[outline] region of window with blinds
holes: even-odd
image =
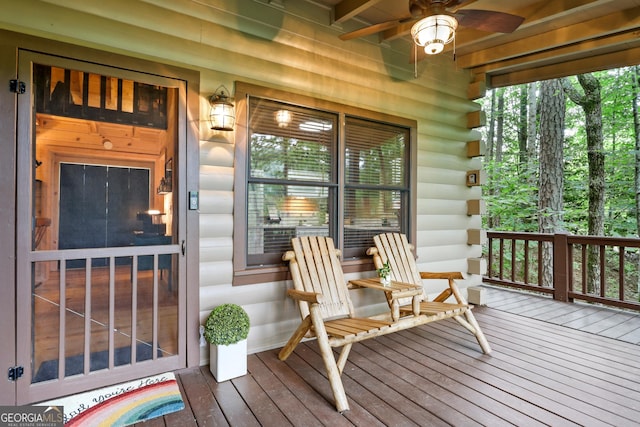
[[[246,264],[253,267],[280,264],[283,253],[291,248],[291,237],[306,235],[330,235],[342,249],[344,257],[355,258],[366,257],[365,250],[373,245],[372,236],[389,231],[406,232],[409,222],[410,181],[409,176],[409,154],[410,128],[281,102],[263,98],[248,96],[247,113],[248,122],[246,215]],[[340,129],[340,123],[344,123],[344,129]]]
[[[307,234],[329,235],[330,226],[335,218],[328,210],[336,204],[329,199],[335,197],[337,185],[335,151],[337,140],[337,115],[299,107],[264,99],[251,97],[249,101],[249,169],[247,199],[247,262],[251,265],[280,263],[283,252],[289,249],[291,237]]]
[[[372,245],[374,235],[386,232],[400,232],[406,227],[403,223],[410,189],[407,169],[409,132],[407,128],[366,120],[347,117],[345,121],[345,154],[344,221],[343,252],[346,257],[362,256],[362,251]]]

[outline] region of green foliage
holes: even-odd
[[[210,344],[219,345],[227,345],[234,344],[248,337],[250,322],[249,317],[242,307],[234,304],[222,304],[211,311],[205,323],[204,337]]]
[[[545,213],[538,208],[539,146],[538,138],[533,138],[534,146],[528,148],[528,155],[523,158],[519,144],[519,137],[524,128],[521,113],[523,86],[495,89],[504,96],[504,112],[496,111],[494,118],[489,114],[496,109],[491,106],[492,97],[489,93],[483,100],[483,109],[489,113],[488,124],[495,123],[499,116],[503,121],[501,139],[496,136],[489,141],[488,126],[482,130],[487,143],[488,151],[484,166],[489,176],[488,184],[483,187],[483,196],[487,203],[488,215],[483,219],[485,228],[504,231],[538,232],[538,218]],[[632,67],[593,73],[601,84],[603,136],[605,160],[605,215],[604,222],[605,234],[612,236],[637,237],[635,187],[634,177],[636,164],[635,134],[632,108],[634,91],[631,86],[635,73]],[[567,98],[565,121],[563,211],[564,227],[568,232],[579,235],[587,234],[589,206],[588,198],[589,184],[589,173],[584,111]],[[500,148],[495,146],[498,140],[502,141]],[[571,78],[574,86],[578,86],[575,78]]]
[[[379,277],[384,278],[382,277],[387,277],[389,276],[391,272],[391,268],[389,262],[387,261],[388,262],[384,263],[382,267],[377,270],[378,274]]]

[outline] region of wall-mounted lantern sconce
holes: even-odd
[[[234,105],[231,101],[228,91],[222,84],[210,98],[209,101],[211,106],[210,115],[210,126],[212,130],[233,131],[235,122],[235,116]]]

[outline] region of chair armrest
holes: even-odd
[[[449,279],[447,280],[463,279],[462,272],[420,272],[421,279]]]
[[[311,292],[301,291],[294,289],[290,289],[286,291],[290,297],[296,300],[301,301],[305,301],[309,303],[322,303],[324,298],[322,294],[318,293]]]
[[[467,305],[466,300],[462,296],[454,280],[464,278],[461,272],[420,272],[421,279],[447,279],[448,281],[449,288],[446,288],[432,301],[437,302],[445,302],[452,294],[458,303],[459,304]]]

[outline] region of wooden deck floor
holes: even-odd
[[[640,345],[640,313],[614,309],[583,303],[568,304],[554,300],[547,296],[540,296],[513,290],[506,290],[502,288],[485,285],[487,300],[487,306],[493,308],[563,326],[584,331],[627,342]]]
[[[584,308],[534,297],[488,288],[488,306],[473,309],[493,349],[491,356],[483,355],[473,337],[453,321],[442,321],[355,344],[343,375],[343,379],[351,409],[342,414],[336,412],[315,340],[301,345],[285,363],[277,360],[277,349],[249,355],[249,375],[218,384],[209,373],[208,366],[177,372],[186,405],[185,410],[145,423],[144,426],[207,426],[212,425],[251,426],[318,426],[322,425],[341,426],[355,425],[376,426],[480,426],[576,426],[637,426],[640,419],[640,346],[622,340],[638,342],[639,317],[634,315],[619,322],[621,312],[580,313]]]

